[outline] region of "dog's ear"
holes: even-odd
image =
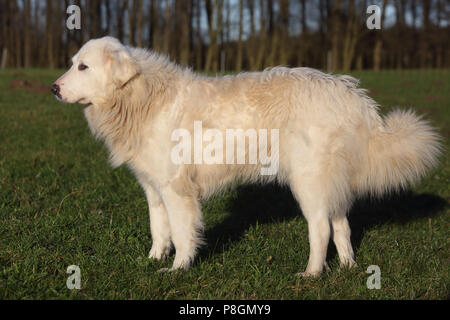
[[[123,87],[126,84],[140,72],[138,65],[129,52],[125,47],[119,49],[115,48],[105,48],[105,56],[107,63],[109,67],[111,78],[114,84],[119,88]]]

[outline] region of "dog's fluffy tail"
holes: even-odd
[[[442,149],[440,136],[430,124],[412,111],[394,110],[384,118],[384,126],[373,131],[368,139],[367,148],[362,160],[358,165],[360,169],[353,187],[361,193],[369,193],[375,195],[380,195],[386,192],[403,188],[419,179],[431,168],[435,166]]]

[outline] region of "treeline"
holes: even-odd
[[[449,28],[450,5],[447,0],[221,0],[45,0],[0,0],[0,47],[2,55],[2,67],[64,67],[68,65],[71,57],[88,39],[109,35],[117,37],[125,44],[149,48],[168,55],[177,62],[208,72],[254,70],[276,65],[307,66],[332,70],[398,68],[446,68],[450,67]],[[71,3],[81,7],[81,30],[67,30],[66,21],[69,16],[66,11]],[[381,30],[369,30],[366,25],[368,5],[377,4],[381,10]]]

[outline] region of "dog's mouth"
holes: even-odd
[[[79,99],[74,103],[81,105],[85,108],[87,108],[96,103],[95,97],[94,99],[86,98],[88,97],[84,97]]]
[[[56,93],[54,93],[54,94],[58,101],[64,102],[62,101],[64,101],[60,93],[58,92]]]
[[[57,100],[61,102],[66,103],[73,104],[71,103],[77,104],[84,105],[82,106],[86,108],[88,107],[93,103],[89,102],[86,98],[81,98],[76,101],[72,102],[71,102],[64,98],[62,96],[60,93],[56,93],[54,94]]]
[[[81,98],[74,102],[76,104],[80,104],[87,107],[88,106],[92,103],[90,102],[89,101],[89,100],[83,97],[84,98]]]

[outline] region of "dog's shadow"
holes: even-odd
[[[265,186],[253,185],[239,186],[236,191],[237,197],[232,200],[229,208],[230,214],[221,222],[206,230],[205,234],[207,245],[200,250],[200,257],[204,258],[226,251],[228,247],[242,238],[250,226],[258,224],[274,223],[293,219],[302,215],[301,211],[289,188],[279,186],[275,184],[263,185]],[[447,201],[438,196],[430,194],[415,194],[411,190],[377,199],[360,199],[354,203],[349,214],[349,221],[352,232],[351,239],[354,250],[358,249],[366,231],[378,225],[389,223],[403,224],[416,219],[433,216],[448,205]],[[337,254],[334,245],[331,240],[326,260],[332,259]]]

